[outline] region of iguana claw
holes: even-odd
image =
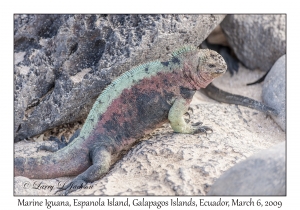
[[[54,141],[56,144],[53,145],[53,144],[49,146],[50,145],[44,145],[46,144],[41,145],[37,148],[37,152],[41,150],[49,151],[51,152],[55,152],[65,147],[75,139],[80,133],[80,129],[78,129],[73,135],[70,139],[68,143],[64,135],[61,136],[61,140],[60,141],[57,137],[51,136],[50,135],[49,141]]]
[[[193,133],[193,134],[204,133],[206,134],[207,137],[207,131],[211,131],[212,134],[213,131],[210,127],[206,126],[200,126],[196,128],[195,129]],[[201,121],[200,123],[197,123],[191,125],[193,126],[202,125]]]
[[[190,125],[194,126],[198,126],[204,124],[201,122],[195,122],[197,123],[193,123]]]

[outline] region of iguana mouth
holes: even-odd
[[[211,81],[212,83],[212,80],[221,75],[225,73],[227,71],[223,69],[218,69],[216,70],[212,73],[210,73],[208,77],[209,77],[207,80],[206,76],[205,78],[206,74],[202,75],[201,72],[197,72],[199,79],[200,77],[200,82],[201,84],[205,84],[206,87]]]

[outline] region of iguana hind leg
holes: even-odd
[[[171,126],[174,131],[174,132],[183,133],[188,133],[192,134],[201,133],[207,133],[207,131],[212,131],[212,129],[206,126],[202,126],[202,122],[192,123],[194,124],[186,123],[186,122],[183,117],[188,110],[189,110],[189,104],[190,100],[189,99],[185,99],[182,97],[180,97],[176,99],[168,113],[168,117]]]
[[[111,152],[107,150],[108,149],[104,146],[94,148],[90,153],[90,156],[92,160],[92,164],[87,170],[80,174],[69,183],[68,184],[61,187],[55,194],[62,191],[62,195],[66,195],[83,187],[89,182],[93,182],[101,178],[101,176],[108,172],[111,160]]]

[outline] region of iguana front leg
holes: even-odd
[[[190,99],[185,99],[182,97],[178,97],[174,102],[168,113],[168,117],[171,126],[174,131],[174,132],[183,133],[195,134],[198,133],[207,133],[207,131],[212,131],[212,129],[206,126],[201,126],[202,123],[196,123],[192,124],[186,123],[186,122],[183,117],[184,114],[188,111]]]

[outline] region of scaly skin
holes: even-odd
[[[147,63],[132,69],[122,75],[108,86],[100,95],[93,106],[78,137],[76,138],[67,146],[50,155],[36,158],[29,158],[15,157],[15,176],[23,176],[35,179],[45,179],[65,176],[78,175],[72,182],[62,188],[66,194],[72,191],[72,186],[84,184],[97,180],[107,172],[109,168],[112,156],[129,147],[136,141],[144,135],[149,133],[169,120],[170,123],[175,132],[195,134],[193,133],[205,132],[212,129],[205,126],[193,125],[188,124],[184,121],[183,116],[187,111],[195,91],[205,87],[215,78],[225,73],[227,67],[225,62],[221,56],[214,51],[206,49],[201,50],[189,47],[185,47],[172,54],[174,55],[169,61],[165,62],[156,61]]]
[[[257,110],[267,114],[276,116],[278,115],[278,111],[260,102],[250,98],[239,95],[229,93],[218,88],[211,83],[204,90],[205,93],[211,98],[217,101],[230,104],[242,105],[243,106]]]

